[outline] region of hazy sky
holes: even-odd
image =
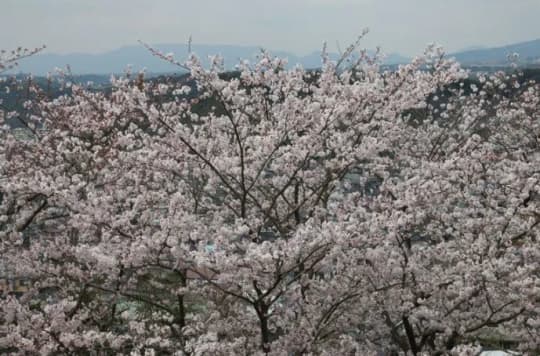
[[[323,41],[328,41],[329,47],[334,50],[337,40],[344,48],[367,26],[370,32],[364,42],[365,47],[372,48],[380,44],[385,52],[399,52],[406,55],[418,54],[429,42],[436,42],[453,51],[476,45],[493,46],[540,38],[540,0],[190,0],[0,0],[0,48],[7,49],[18,46],[35,46],[46,43],[49,52],[99,52],[137,43],[139,39],[151,43],[185,43],[191,33],[194,43],[256,45],[271,49],[280,49],[302,54],[320,49]]]

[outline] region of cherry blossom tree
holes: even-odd
[[[537,240],[540,233],[540,98],[538,86],[502,72],[479,76],[476,84],[463,84],[470,74],[433,46],[409,64],[390,71],[381,67],[378,55],[370,57],[363,52],[352,62],[346,61],[354,46],[336,64],[323,53],[321,70],[287,69],[287,62],[263,52],[257,63],[239,62],[237,74],[225,77],[221,58],[215,57],[207,70],[193,54],[185,63],[153,50],[154,54],[189,70],[193,85],[143,82],[142,78],[112,78],[112,93],[92,92],[74,84],[71,95],[50,99],[38,95],[17,118],[25,125],[30,139],[19,138],[8,128],[1,132],[0,159],[0,250],[5,264],[16,274],[31,281],[31,289],[20,297],[6,296],[0,302],[0,349],[22,354],[70,354],[281,355],[368,355],[380,352],[420,355],[473,354],[492,340],[504,340],[517,349],[533,354],[540,349],[540,251]]]
[[[46,47],[44,46],[38,47],[30,49],[28,48],[19,47],[13,50],[9,51],[4,50],[0,50],[0,74],[16,68],[18,64],[18,61],[27,57],[32,56],[41,51]]]

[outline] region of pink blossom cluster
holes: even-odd
[[[184,63],[155,51],[156,55],[188,69],[194,86],[113,77],[111,93],[95,92],[73,84],[71,95],[28,102],[28,113],[19,115],[29,137],[21,138],[8,128],[0,132],[0,255],[12,274],[32,281],[28,293],[0,298],[0,349],[17,354],[82,354],[87,353],[150,355],[375,355],[381,352],[421,355],[473,355],[491,340],[502,340],[525,353],[534,354],[540,350],[540,92],[537,83],[520,82],[519,75],[500,73],[478,75],[478,84],[464,84],[470,74],[434,46],[410,63],[389,71],[364,53],[346,68],[322,55],[322,70],[288,69],[286,61],[262,52],[258,63],[239,62],[237,74],[224,78],[222,60],[216,56],[207,70],[194,54]]]

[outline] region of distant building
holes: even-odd
[[[20,278],[16,278],[8,269],[2,261],[0,261],[0,297],[9,294],[17,294],[25,292],[30,288],[31,281],[26,279]]]

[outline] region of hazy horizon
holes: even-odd
[[[384,52],[413,56],[422,52],[428,43],[435,42],[441,45],[450,53],[477,46],[496,47],[540,38],[540,28],[537,24],[540,2],[535,0],[520,0],[511,4],[503,0],[455,0],[451,2],[440,0],[306,0],[286,1],[236,0],[227,2],[210,0],[190,1],[159,0],[151,2],[141,0],[89,1],[55,0],[4,0],[0,8],[0,47],[6,49],[19,46],[28,47],[47,45],[46,52],[62,54],[75,53],[101,53],[136,44],[138,40],[156,44],[186,43],[191,34],[194,44],[253,46],[259,46],[272,50],[288,51],[298,55],[305,55],[321,48],[323,42],[327,40],[330,50],[335,51],[338,43],[343,48],[353,41],[364,27],[371,30],[362,43],[362,47],[373,48],[380,45]]]
[[[142,42],[137,41],[133,43],[125,44],[113,48],[96,51],[86,51],[82,50],[66,51],[53,51],[47,45],[39,54],[69,55],[100,55],[105,54],[126,48],[138,47],[142,48],[144,43],[157,47],[162,47],[176,45],[188,45],[188,40],[184,41],[172,42]],[[218,47],[229,47],[262,48],[271,52],[274,51],[287,52],[299,56],[306,56],[315,53],[319,53],[322,49],[323,43],[317,48],[301,52],[293,51],[275,47],[266,47],[255,44],[218,43],[208,43],[192,42],[193,47],[199,46]],[[506,42],[491,46],[483,44],[473,45],[460,48],[450,51],[443,46],[448,54],[479,50],[493,48],[499,48],[512,45],[540,40],[540,37],[536,37],[512,42]],[[353,42],[335,43],[332,45],[328,43],[327,44],[333,54],[338,52],[337,44],[342,51]],[[411,58],[415,55],[421,54],[422,51],[416,52],[409,54],[397,51],[392,51],[386,48],[381,48],[385,54],[393,54],[405,56]],[[372,50],[376,47],[360,46],[362,48],[366,47]],[[12,46],[7,49],[12,49],[19,46]],[[427,47],[430,43],[426,43],[423,49]]]

